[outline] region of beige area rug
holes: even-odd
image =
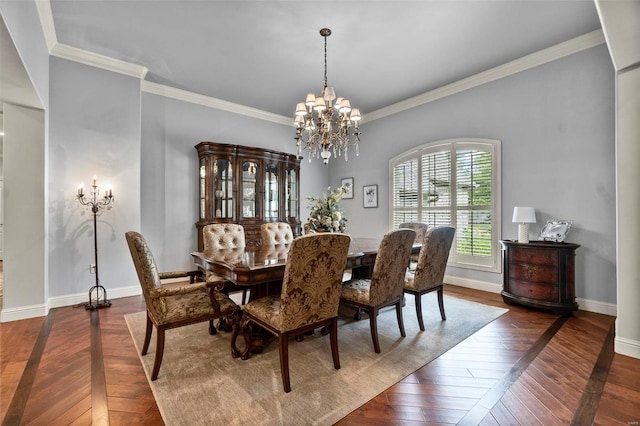
[[[283,391],[280,371],[277,339],[271,340],[262,354],[253,354],[246,362],[230,356],[230,333],[220,332],[214,336],[208,335],[208,323],[196,324],[167,331],[164,356],[158,379],[149,383],[166,425],[245,425],[250,424],[271,425],[332,424],[422,366],[428,363],[507,311],[502,309],[445,296],[446,321],[441,321],[434,292],[423,296],[423,312],[426,331],[420,333],[412,297],[408,297],[403,312],[406,334],[405,338],[400,337],[394,309],[384,309],[378,319],[381,354],[374,353],[370,332],[368,316],[359,321],[353,321],[353,311],[347,308],[341,309],[338,334],[341,370],[333,369],[329,338],[318,333],[306,337],[303,342],[291,341],[289,345],[291,392],[287,394]],[[139,354],[144,339],[145,312],[139,312],[125,317]],[[153,366],[156,333],[154,329],[148,354],[140,358],[148,378]]]

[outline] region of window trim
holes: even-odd
[[[457,242],[454,238],[451,255],[449,259],[448,266],[489,272],[502,273],[502,261],[500,241],[501,233],[501,188],[501,141],[496,139],[474,138],[453,138],[442,140],[432,141],[410,149],[396,156],[389,160],[389,228],[392,229],[394,225],[394,206],[393,202],[394,192],[394,169],[396,165],[415,158],[419,159],[425,151],[433,151],[441,147],[451,152],[452,172],[452,179],[455,186],[456,156],[457,151],[467,149],[475,144],[485,145],[492,154],[492,203],[491,207],[492,213],[491,264],[486,266],[462,262],[457,255]],[[455,198],[452,194],[451,217],[455,224],[457,209],[455,205]],[[417,185],[420,194],[422,182],[420,178]]]

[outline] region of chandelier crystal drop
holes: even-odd
[[[349,100],[341,97],[336,97],[333,87],[327,85],[327,37],[331,35],[331,30],[327,28],[320,29],[320,34],[324,39],[324,85],[320,97],[312,93],[307,94],[306,100],[297,104],[295,113],[296,141],[298,157],[303,149],[309,150],[309,162],[314,158],[323,158],[324,165],[328,163],[333,151],[334,158],[344,154],[345,161],[348,161],[348,148],[354,145],[356,154],[359,155],[359,149],[360,133],[358,123],[362,118],[359,109],[352,107]]]

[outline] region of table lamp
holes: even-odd
[[[536,223],[535,209],[532,207],[514,207],[513,215],[512,220],[513,223],[518,223],[518,243],[529,243],[529,223]]]

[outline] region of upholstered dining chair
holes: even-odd
[[[437,291],[438,302],[442,320],[446,320],[443,302],[443,280],[447,263],[455,232],[455,228],[442,226],[430,228],[427,232],[420,251],[417,264],[415,271],[408,271],[405,276],[404,291],[406,293],[415,295],[415,306],[420,330],[425,331],[422,314],[422,307],[421,303],[422,295],[433,291]]]
[[[289,249],[284,275],[281,294],[262,298],[249,302],[245,307],[240,325],[235,327],[232,337],[232,353],[240,354],[235,345],[236,338],[241,328],[246,345],[241,355],[242,359],[248,359],[251,348],[250,332],[252,323],[259,325],[278,337],[279,343],[280,365],[284,391],[290,392],[288,343],[289,337],[297,336],[320,327],[326,327],[330,336],[330,345],[335,369],[340,369],[337,334],[337,320],[343,272],[346,262],[351,238],[345,234],[329,233],[318,233],[298,237],[294,239]]]
[[[404,222],[399,225],[399,228],[405,228],[412,229],[416,232],[415,243],[419,243],[422,244],[429,228],[428,224],[420,222]],[[410,270],[415,270],[417,263],[419,254],[412,254],[411,257]]]
[[[273,246],[273,245],[290,244],[292,243],[294,236],[290,224],[283,222],[266,222],[261,225],[261,235],[262,245]]]
[[[129,231],[125,235],[142,290],[146,305],[146,331],[141,355],[146,355],[150,342],[153,327],[157,329],[156,348],[154,364],[151,376],[152,381],[156,380],[162,363],[166,330],[204,321],[210,321],[217,318],[230,317],[235,324],[239,319],[238,306],[227,296],[205,282],[195,282],[194,277],[200,275],[200,271],[186,272],[159,273],[153,256],[144,238],[140,233]],[[190,282],[183,285],[175,284],[162,285],[161,279],[190,277]]]
[[[398,323],[402,337],[406,336],[404,328],[402,313],[403,291],[405,274],[410,261],[410,257],[415,237],[415,231],[408,229],[396,229],[385,234],[380,244],[370,279],[353,279],[343,284],[341,299],[341,303],[365,310],[369,314],[371,334],[375,352],[380,354],[380,347],[377,328],[377,318],[379,309],[388,306],[395,305]]]
[[[203,227],[203,243],[205,252],[209,250],[228,249],[235,249],[244,248],[246,244],[245,241],[244,227],[242,225],[230,223],[216,223],[207,225]],[[223,292],[228,294],[241,291],[242,293],[242,299],[241,304],[245,305],[247,296],[247,289],[237,285],[223,277],[208,271],[206,278],[207,283],[216,286],[220,283],[224,283]]]

